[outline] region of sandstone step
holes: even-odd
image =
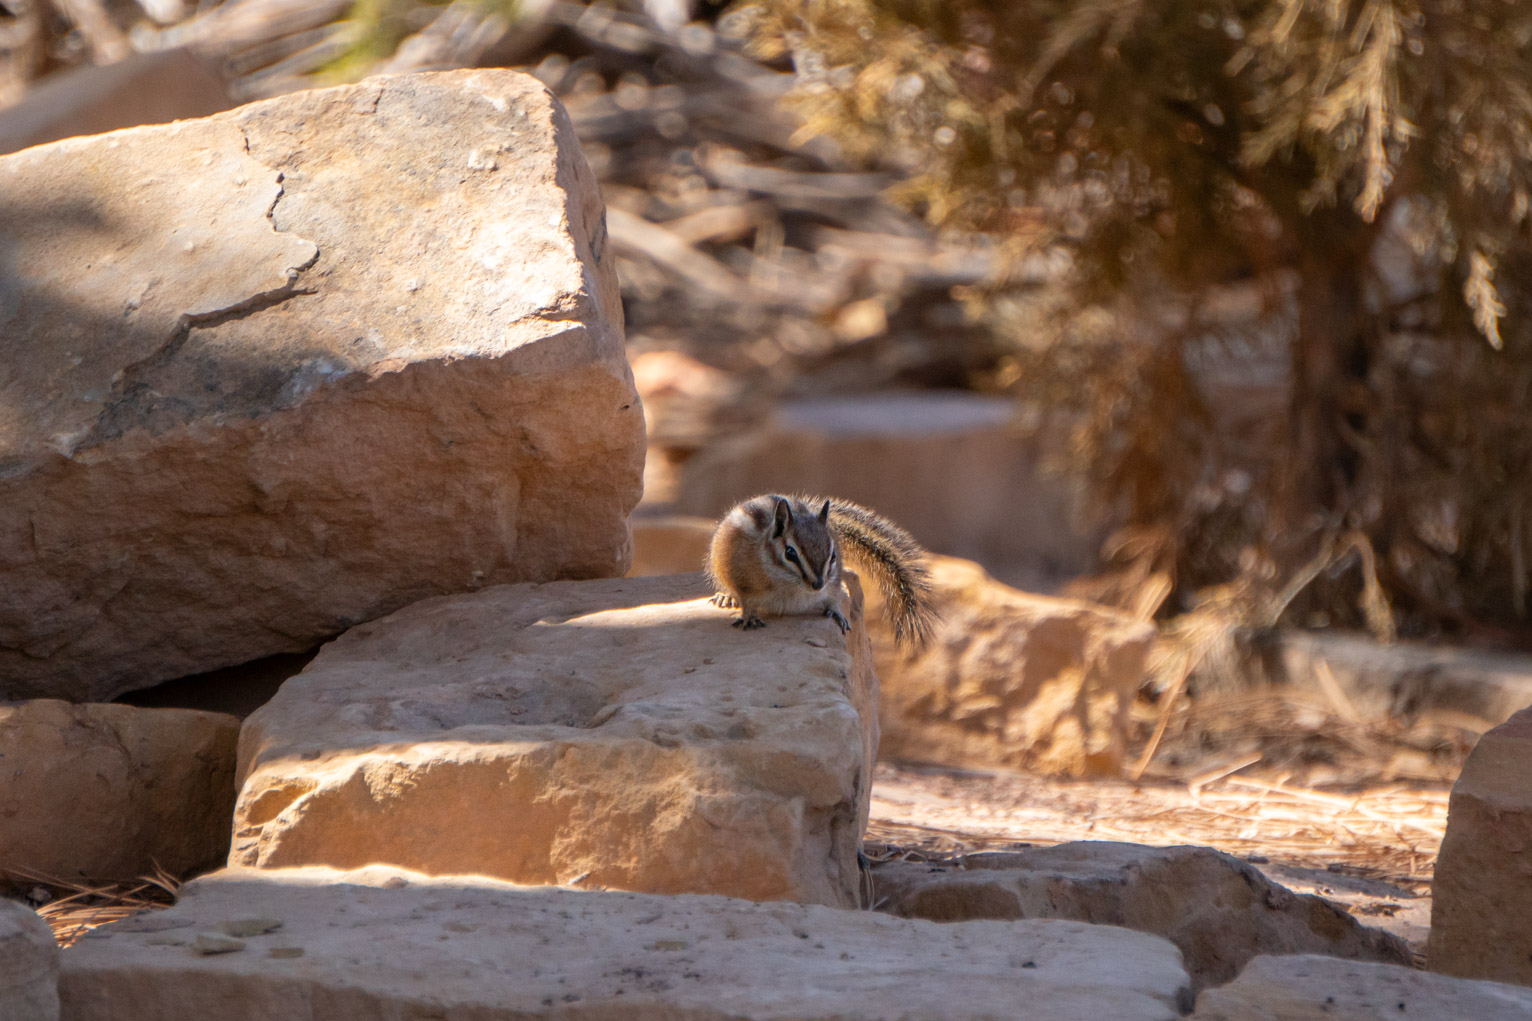
[[[1413,960],[1405,942],[1383,931],[1362,926],[1346,912],[1319,897],[1296,894],[1268,880],[1255,867],[1211,848],[1190,846],[1160,847],[1090,840],[1014,852],[973,854],[945,863],[893,861],[876,866],[872,875],[879,909],[899,916],[944,921],[984,919],[1058,918],[1125,927],[1162,936],[1179,947],[1194,989],[1226,983],[1256,955],[1307,953],[1407,965]]]
[[[72,705],[55,699],[0,703],[0,874],[10,868],[66,881],[127,881],[161,868],[177,876],[222,863],[229,849],[229,820],[234,802],[238,719],[226,714],[177,709],[147,709],[115,704]]]
[[[718,523],[716,519],[684,515],[636,515],[632,521],[633,554],[629,577],[640,577],[695,572],[703,568],[711,539]]]
[[[1330,956],[1259,956],[1230,984],[1201,993],[1189,1021],[1381,1021],[1386,1018],[1414,1021],[1528,1021],[1532,1016],[1532,990],[1500,983],[1452,978],[1393,965],[1341,960]]]
[[[264,866],[393,864],[436,874],[479,873],[520,882],[679,893],[698,892],[843,905],[857,902],[858,860],[877,740],[876,687],[856,585],[845,609],[854,626],[846,637],[826,618],[774,618],[763,631],[731,629],[733,613],[708,604],[709,588],[699,575],[674,577],[501,586],[473,594],[427,600],[342,635],[243,724],[232,864]]]
[[[55,1021],[60,1016],[57,986],[59,971],[59,952],[48,927],[36,913],[22,905],[0,898],[0,1021]]]
[[[106,928],[62,953],[63,1021],[264,1021],[311,1017],[334,1021],[441,1017],[486,1021],[543,1016],[608,1021],[746,1021],[940,1019],[947,1021],[1174,1021],[1188,999],[1176,949],[1162,939],[1118,928],[1057,921],[933,923],[800,904],[759,904],[717,896],[671,896],[516,887],[475,876],[432,878],[378,867],[355,872],[311,869],[231,870],[189,883],[176,907]],[[275,924],[264,934],[230,938]]]
[[[1434,873],[1428,965],[1433,971],[1469,978],[1481,978],[1532,986],[1532,708],[1526,708],[1484,735],[1473,749],[1453,789],[1449,802],[1447,826]]]
[[[628,562],[628,514],[641,494],[644,419],[624,354],[620,300],[598,190],[562,107],[535,78],[500,69],[399,76],[283,96],[207,118],[50,143],[0,158],[0,250],[11,312],[0,340],[0,673],[0,700],[56,696],[84,702],[277,653],[304,651],[350,626],[428,596],[507,582],[622,575]]]
[[[898,522],[932,551],[978,560],[1008,579],[1056,580],[1093,569],[1105,528],[1080,481],[1048,471],[1043,462],[1059,445],[1029,433],[1016,401],[961,392],[899,392],[788,401],[749,429],[705,445],[678,465],[669,491],[645,494],[650,504],[661,499],[670,513],[717,518],[736,502],[762,492],[830,493],[874,508]],[[654,451],[651,460],[663,459],[664,451]]]

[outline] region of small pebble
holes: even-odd
[[[241,940],[215,932],[204,932],[196,935],[191,945],[198,954],[209,955],[236,952],[245,949],[246,944]]]
[[[304,954],[304,948],[295,946],[275,946],[268,949],[268,956],[272,958],[283,959],[290,959],[302,957]]]

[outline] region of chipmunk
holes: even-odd
[[[835,621],[843,633],[851,626],[837,607],[843,552],[857,568],[874,575],[884,595],[897,642],[925,642],[937,617],[931,601],[926,553],[906,531],[871,510],[841,499],[787,497],[769,494],[751,498],[733,507],[720,523],[712,539],[705,568],[716,589],[713,605],[741,611],[733,626],[746,630],[767,626],[761,616],[819,612]]]

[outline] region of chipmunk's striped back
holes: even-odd
[[[872,510],[846,500],[831,497],[829,521],[845,557],[854,565],[875,578],[886,602],[896,641],[922,644],[929,638],[938,616],[932,604],[927,553],[907,531]],[[817,498],[809,498],[808,503],[818,503]]]
[[[848,625],[836,607],[841,557],[876,579],[898,642],[924,643],[938,617],[932,604],[926,553],[906,531],[869,509],[839,498],[761,495],[736,505],[719,525],[710,547],[707,570],[717,589],[715,604],[741,610],[735,625],[747,629],[766,626],[762,617],[819,611],[845,629]]]

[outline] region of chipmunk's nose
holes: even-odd
[[[825,584],[825,579],[823,574],[816,574],[814,580],[812,587],[813,591],[821,591]]]

